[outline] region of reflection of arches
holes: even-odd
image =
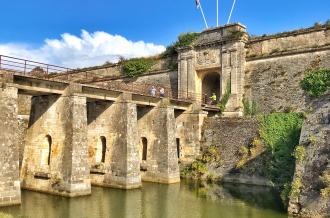
[[[144,137],[142,137],[142,160],[147,160],[147,139]]]
[[[98,141],[96,149],[95,162],[98,163],[103,163],[105,162],[106,148],[106,138],[103,136],[101,136]]]
[[[212,73],[210,73],[206,74],[202,81],[202,90],[203,96],[206,95],[209,97],[214,93],[215,93],[217,97],[217,101],[219,100],[220,96],[220,76],[218,73],[214,72]]]

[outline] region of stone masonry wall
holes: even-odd
[[[307,105],[310,100],[300,88],[299,83],[310,70],[321,68],[330,68],[330,27],[323,27],[318,29],[314,28],[266,37],[262,37],[250,40],[247,46],[247,58],[245,75],[244,98],[256,102],[260,110],[267,113],[273,111],[305,111]]]
[[[169,106],[169,103],[164,100],[156,108],[138,108],[138,128],[140,140],[140,153],[142,153],[142,137],[147,138],[147,156],[146,161],[142,161],[141,167],[145,169],[142,173],[142,180],[147,181],[165,183],[175,183],[180,181],[178,160],[175,139],[175,124],[174,109]]]
[[[136,188],[141,186],[140,166],[137,130],[137,120],[136,105],[129,102],[115,102],[100,101],[96,102],[88,102],[88,143],[89,163],[91,167],[91,175],[92,183],[96,185],[106,186],[129,189]],[[102,142],[101,137],[104,137],[106,146],[104,162],[102,162]]]
[[[24,188],[56,194],[68,196],[73,196],[90,194],[91,190],[89,174],[89,169],[87,151],[87,125],[86,98],[72,92],[79,91],[79,87],[69,86],[66,92],[63,96],[51,95],[47,96],[33,97],[32,102],[32,107],[28,130],[26,136],[26,143],[21,174]]]
[[[266,178],[263,171],[263,167],[265,164],[266,159],[264,153],[264,148],[262,148],[258,151],[253,159],[245,163],[243,167],[237,167],[242,158],[240,153],[241,147],[248,147],[254,139],[258,137],[258,127],[259,125],[257,120],[250,118],[220,118],[212,117],[205,119],[202,132],[202,138],[201,145],[203,150],[204,150],[211,146],[216,146],[220,154],[220,165],[215,167],[211,165],[208,167],[209,172],[224,182],[241,183],[259,185],[270,185],[270,182]]]
[[[304,123],[300,139],[300,145],[303,149],[301,159],[296,161],[296,168],[293,181],[294,191],[290,196],[289,213],[306,217],[327,217],[330,213],[330,194],[322,196],[321,190],[326,188],[330,189],[329,185],[330,181],[329,180],[327,185],[326,182],[322,182],[321,177],[325,175],[330,176],[330,94],[329,94],[321,98],[313,101],[310,106],[313,112],[308,116]]]
[[[0,146],[0,206],[3,206],[16,204],[20,204],[21,200],[20,186],[19,173],[19,153],[17,137],[16,133],[18,129],[17,114],[17,94],[18,90],[9,83],[2,83],[1,78],[0,79]]]

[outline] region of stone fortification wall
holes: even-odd
[[[58,79],[68,79],[68,78],[72,81],[78,82],[83,81],[95,81],[99,80],[103,78],[124,78],[124,75],[122,70],[122,66],[119,64],[111,64],[109,65],[92,67],[88,68],[78,69],[78,72],[73,72],[62,76],[58,75],[53,76]],[[172,57],[152,57],[155,61],[155,63],[150,70],[150,71],[145,73],[145,75],[152,75],[155,73],[159,72],[168,71],[171,66],[169,66],[175,62],[177,58],[178,57],[174,56]]]
[[[242,160],[241,149],[244,147],[250,147],[252,141],[258,137],[258,129],[259,125],[257,120],[250,118],[218,118],[214,117],[205,119],[202,131],[202,139],[201,144],[202,150],[205,150],[211,146],[216,146],[220,154],[220,164],[215,166],[211,165],[208,166],[208,171],[223,182],[228,182],[261,185],[270,185],[270,182],[266,178],[264,172],[265,161],[267,161],[264,154],[265,148],[261,147],[256,150],[255,157],[245,163],[244,167],[238,166]]]
[[[306,104],[311,100],[304,95],[299,85],[299,83],[306,74],[311,70],[319,68],[330,68],[330,27],[324,26],[317,28],[313,28],[297,31],[270,36],[262,37],[251,39],[247,45],[247,58],[245,75],[244,98],[256,102],[260,110],[265,112],[290,110],[301,111],[306,110]]]
[[[306,217],[327,217],[330,213],[330,142],[330,94],[322,98],[311,103],[313,111],[307,118],[304,123],[300,139],[300,153],[299,158],[296,162],[296,167],[295,174],[292,185],[293,189],[291,192],[289,207],[289,213]]]

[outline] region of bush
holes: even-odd
[[[153,59],[149,58],[133,58],[135,59],[126,60],[122,61],[123,65],[122,68],[125,75],[129,77],[135,77],[143,74],[146,72],[150,71],[152,66],[156,63],[155,62]]]
[[[244,99],[243,100],[244,114],[248,116],[254,116],[258,114],[259,113],[259,109],[257,103],[255,101],[251,101]]]
[[[176,42],[166,48],[166,50],[163,54],[163,56],[166,56],[173,55],[177,54],[176,49],[181,48],[179,47],[183,47],[190,46],[200,35],[200,33],[192,32],[188,33],[186,33],[180,34]]]
[[[294,153],[296,145],[299,144],[300,134],[304,118],[302,114],[298,113],[275,113],[259,117],[260,125],[259,133],[261,138],[265,144],[267,152],[271,160],[266,164],[267,173],[267,177],[282,191],[281,195],[286,204],[287,202],[289,192],[288,190],[293,177],[295,166],[295,160],[292,154]],[[294,188],[297,186],[293,186]]]
[[[293,155],[294,155],[295,158],[297,162],[301,163],[305,158],[306,154],[305,147],[299,145],[299,146],[296,147]]]
[[[218,104],[217,106],[218,106],[221,112],[224,112],[225,109],[230,97],[231,93],[231,85],[229,80],[227,83],[226,90],[222,98]]]
[[[298,198],[301,190],[302,184],[301,180],[298,176],[297,178],[295,178],[291,185],[291,187],[290,196],[294,198]]]
[[[323,189],[321,189],[321,196],[324,198],[330,197],[330,175],[326,172],[324,172],[322,176],[320,178],[323,183],[325,186],[325,188]]]
[[[300,85],[303,90],[307,92],[307,94],[313,97],[318,97],[330,90],[330,70],[328,69],[317,69],[319,70],[310,71],[312,72],[308,73],[300,83]]]

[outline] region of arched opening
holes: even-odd
[[[217,101],[219,101],[220,97],[220,76],[218,73],[214,72],[215,73],[210,73],[206,75],[203,79],[202,84],[202,93],[205,98],[206,98],[207,102],[209,101],[209,97],[211,97],[214,92],[217,98]]]
[[[99,139],[101,139],[102,147],[102,155],[101,162],[104,163],[105,162],[106,148],[106,138],[104,136],[100,136],[102,137]]]
[[[46,136],[46,137],[48,144],[48,154],[47,161],[47,165],[50,165],[51,157],[52,143],[52,137],[49,135]]]
[[[144,137],[142,137],[142,160],[147,160],[147,139]]]
[[[177,154],[177,156],[180,160],[180,139],[178,138],[176,138]]]

